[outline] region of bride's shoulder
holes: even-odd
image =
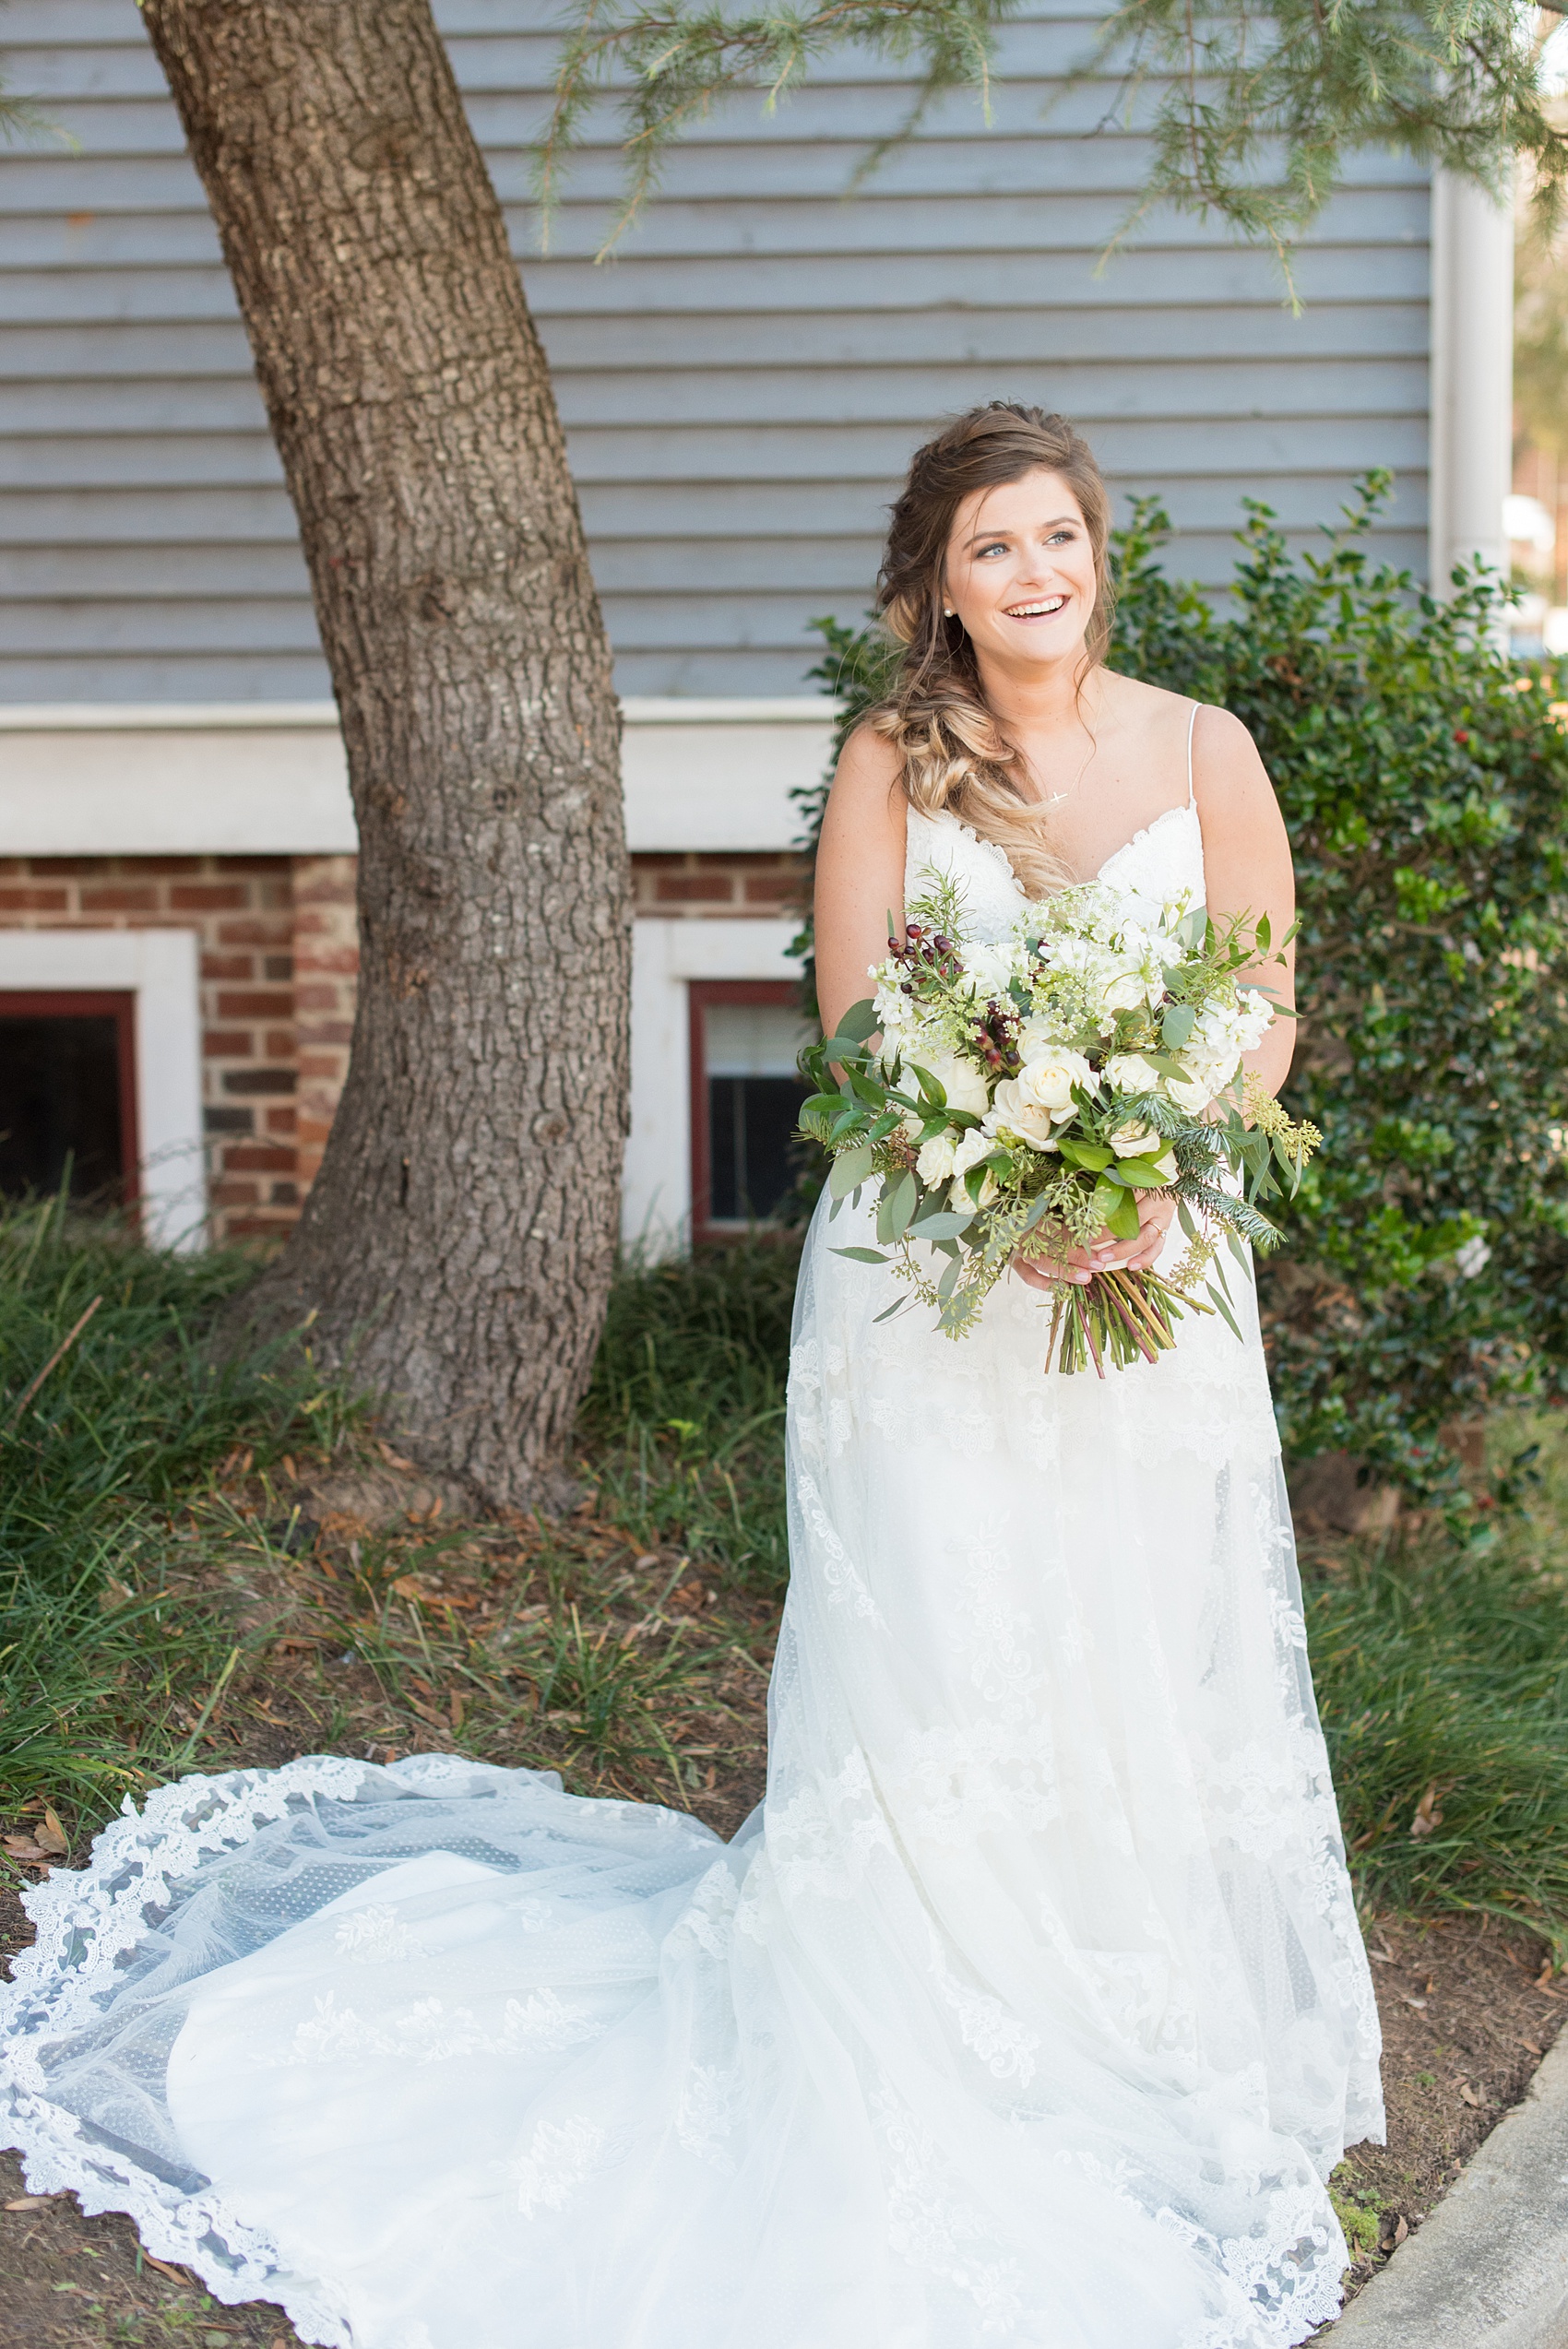
[[[909,811],[902,753],[869,719],[855,727],[845,742],[835,768],[829,797],[829,811],[838,819],[903,833]]]
[[[1222,706],[1195,702],[1191,696],[1115,671],[1102,672],[1122,723],[1147,737],[1150,749],[1157,745],[1183,753],[1190,733],[1194,777],[1201,790],[1206,770],[1220,780],[1234,784],[1246,776],[1262,777],[1262,765],[1253,738],[1243,722]]]

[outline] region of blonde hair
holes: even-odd
[[[949,539],[959,506],[974,491],[1016,481],[1032,471],[1050,470],[1068,483],[1083,514],[1095,565],[1098,591],[1084,643],[1085,661],[1077,683],[1103,660],[1110,638],[1114,602],[1107,559],[1111,506],[1102,477],[1089,446],[1063,418],[1016,403],[993,402],[965,413],[916,452],[891,520],[878,586],[878,608],[903,653],[888,699],[869,712],[869,722],[901,755],[904,785],[911,805],[928,815],[946,810],[1004,850],[1028,896],[1039,899],[1072,878],[1047,842],[1042,811],[1025,785],[1020,757],[984,700],[973,644],[958,620],[944,611],[944,568]]]

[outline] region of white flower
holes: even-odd
[[[1147,1145],[1157,1140],[1156,1129],[1145,1122],[1128,1120],[1105,1137],[1117,1157],[1142,1156]]]
[[[1168,1145],[1162,1146],[1160,1138],[1154,1127],[1140,1121],[1127,1121],[1105,1137],[1119,1157],[1147,1157],[1158,1173],[1167,1180],[1174,1180],[1178,1170],[1173,1148]]]
[[[1217,1057],[1254,1050],[1262,1040],[1275,1015],[1272,1004],[1258,990],[1241,989],[1235,1006],[1215,1002],[1206,1006],[1195,1022],[1191,1041],[1197,1050]]]
[[[1488,1242],[1478,1234],[1466,1240],[1455,1252],[1454,1261],[1461,1275],[1467,1280],[1478,1276],[1489,1261],[1492,1252]]]
[[[1150,971],[1140,961],[1127,955],[1108,961],[1096,978],[1098,1009],[1107,1014],[1134,1010],[1158,1000],[1164,991],[1163,970]]]
[[[1118,1092],[1146,1093],[1159,1090],[1161,1084],[1159,1074],[1145,1058],[1135,1053],[1112,1054],[1106,1062],[1104,1075],[1113,1090]]]
[[[1240,1064],[1240,1054],[1220,1058],[1187,1051],[1181,1057],[1190,1074],[1186,1078],[1170,1081],[1165,1089],[1174,1103],[1193,1115],[1199,1115],[1232,1083]]]
[[[929,1188],[934,1189],[950,1180],[953,1174],[956,1153],[956,1135],[951,1128],[927,1141],[921,1149],[917,1157],[916,1169],[921,1181]]]
[[[985,1131],[994,1134],[1006,1133],[1037,1151],[1057,1148],[1051,1137],[1052,1114],[1048,1109],[1028,1099],[1022,1093],[1017,1079],[1004,1079],[997,1086],[992,1109],[985,1122]]]
[[[955,1181],[950,1192],[950,1205],[955,1212],[970,1213],[978,1207],[982,1209],[992,1204],[999,1195],[999,1188],[993,1172],[988,1169],[981,1184],[978,1201],[971,1200],[967,1188],[962,1181]]]
[[[992,1146],[992,1139],[981,1129],[976,1128],[965,1133],[953,1152],[951,1171],[954,1176],[960,1178],[987,1157]]]
[[[1052,1110],[1059,1118],[1071,1114],[1074,1107],[1072,1097],[1075,1086],[1093,1094],[1099,1084],[1089,1062],[1081,1054],[1060,1045],[1049,1044],[1030,1051],[1016,1081],[1019,1100]]]
[[[1003,997],[1019,970],[1019,953],[1014,943],[993,943],[977,942],[964,945],[962,952],[967,992],[983,999]]]
[[[981,1116],[989,1106],[989,1090],[985,1075],[970,1062],[950,1052],[941,1050],[905,1051],[906,1066],[923,1070],[942,1085],[949,1107]]]

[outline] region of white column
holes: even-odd
[[[1479,557],[1507,574],[1508,550],[1503,532],[1503,503],[1511,484],[1514,273],[1514,210],[1468,180],[1441,170],[1434,173],[1431,195],[1431,303],[1430,534],[1431,579],[1437,593],[1445,593],[1455,564]]]

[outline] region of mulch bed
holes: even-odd
[[[1507,2109],[1522,2099],[1539,2062],[1568,2018],[1568,1982],[1551,1978],[1549,1950],[1537,1937],[1491,1916],[1448,1916],[1421,1920],[1378,1917],[1367,1932],[1384,2041],[1383,2074],[1388,2118],[1386,2147],[1364,2143],[1351,2148],[1335,2179],[1336,2192],[1355,2260],[1348,2284],[1351,2294],[1368,2281],[1408,2234],[1418,2229],[1464,2165]]]

